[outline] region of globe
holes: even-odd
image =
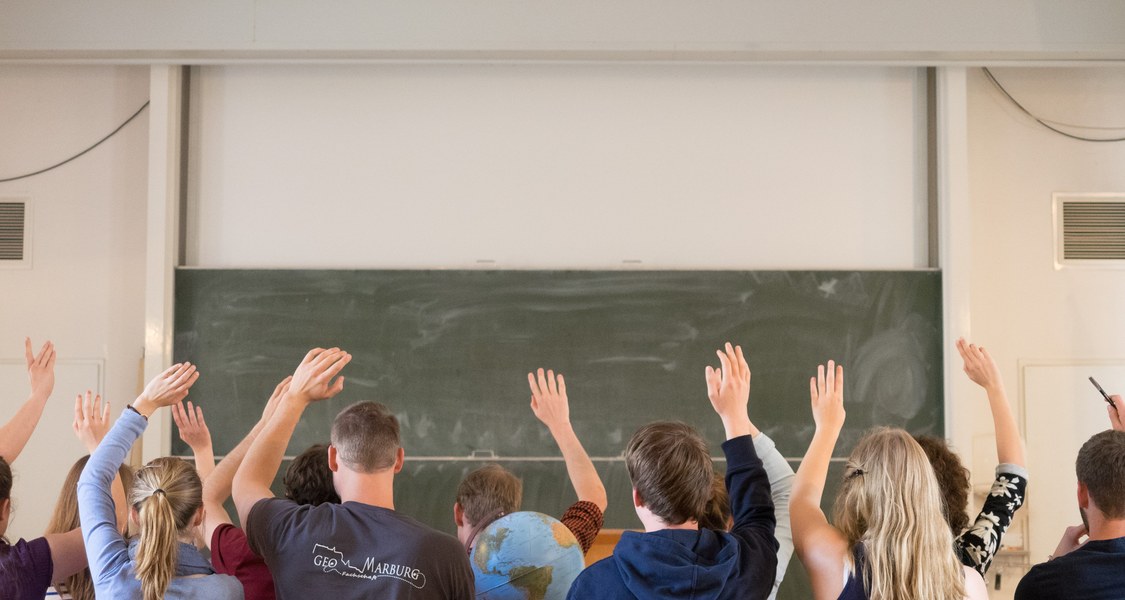
[[[476,580],[476,597],[492,600],[564,600],[573,582],[584,567],[584,557],[580,544],[570,530],[557,519],[537,512],[524,511],[510,514],[496,520],[479,533],[470,553],[470,560]]]

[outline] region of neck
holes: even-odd
[[[1095,516],[1089,513],[1089,539],[1092,541],[1116,539],[1125,537],[1125,519],[1109,519],[1099,516]]]
[[[649,533],[662,530],[698,530],[699,526],[697,521],[692,519],[678,524],[669,524],[662,519],[645,510],[638,510],[638,515],[644,526],[646,533]]]
[[[345,473],[342,468],[334,478],[334,484],[342,502],[355,502],[394,510],[393,491],[393,471],[389,469],[369,474],[350,472]]]

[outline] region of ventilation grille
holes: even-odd
[[[23,262],[25,258],[25,252],[27,216],[26,202],[0,201],[0,261],[14,261]]]
[[[1056,268],[1069,266],[1088,267],[1107,267],[1118,268],[1125,267],[1125,194],[1071,194],[1055,193],[1054,198],[1056,257]]]

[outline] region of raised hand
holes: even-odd
[[[561,373],[556,376],[553,370],[548,370],[545,375],[544,369],[539,368],[537,373],[528,373],[528,379],[531,392],[531,408],[536,417],[551,430],[570,424],[569,415],[569,407],[564,378]]]
[[[713,408],[722,420],[728,439],[744,435],[757,435],[758,431],[750,421],[748,413],[751,373],[740,346],[733,346],[728,341],[723,350],[716,350],[721,366],[717,369],[710,365],[705,367],[705,376],[708,396]]]
[[[715,411],[721,416],[733,414],[745,414],[748,404],[750,388],[751,373],[740,346],[733,346],[728,342],[723,350],[716,351],[721,364],[718,369],[708,365],[705,369],[708,396]]]
[[[997,365],[988,352],[981,346],[968,343],[961,337],[957,342],[957,348],[963,360],[963,370],[973,382],[988,390],[994,390],[1002,388],[1002,382]]]
[[[306,404],[331,398],[343,390],[344,376],[335,377],[351,359],[351,355],[338,348],[327,349],[315,348],[306,355],[295,371],[290,382],[287,397],[293,398]]]
[[[73,427],[76,436],[89,453],[93,452],[108,432],[110,425],[110,405],[107,400],[103,406],[100,394],[92,397],[92,392],[88,390],[85,394],[77,395],[75,405],[75,415]]]
[[[47,341],[37,355],[33,355],[31,338],[25,338],[25,356],[30,384],[33,396],[45,398],[49,397],[53,390],[55,382],[54,368],[56,355],[52,341]]]
[[[180,403],[172,405],[172,415],[178,429],[180,438],[196,453],[204,449],[210,450],[212,444],[211,435],[204,419],[202,408],[194,405],[189,401],[186,408]]]
[[[843,388],[844,384],[843,367],[835,364],[834,360],[829,360],[826,367],[819,364],[817,376],[810,378],[810,389],[812,409],[815,424],[818,430],[823,429],[838,432],[843,426],[845,419],[845,411],[843,403]]]
[[[173,365],[151,380],[132,406],[143,415],[147,417],[158,408],[178,403],[186,397],[199,376],[195,366],[190,363],[186,362]]]

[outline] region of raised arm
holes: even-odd
[[[189,363],[174,365],[149,382],[142,394],[132,404],[133,410],[126,410],[92,454],[78,481],[78,499],[82,535],[93,579],[97,581],[107,573],[129,561],[127,544],[118,529],[111,487],[121,465],[133,444],[145,430],[148,417],[161,407],[176,403],[183,399],[198,377],[195,367]]]
[[[531,408],[536,417],[546,426],[562,452],[570,480],[579,500],[591,502],[604,512],[608,502],[605,488],[593,464],[573,430],[569,417],[569,407],[565,381],[562,374],[556,375],[551,369],[545,373],[541,367],[536,373],[529,373],[528,378],[531,394]]]
[[[964,362],[964,371],[972,381],[985,389],[993,418],[998,459],[1000,464],[1013,464],[1026,468],[1026,463],[1024,445],[995,361],[983,347],[968,343],[962,338],[957,341],[957,348]]]
[[[763,463],[757,453],[753,437],[762,435],[749,418],[748,409],[751,373],[741,348],[727,343],[723,350],[717,351],[721,368],[706,367],[705,374],[708,396],[713,408],[723,422],[727,440],[722,447],[727,460],[725,482],[729,495],[732,520],[731,533],[740,539],[746,552],[760,573],[744,592],[746,597],[765,598],[771,591],[775,581],[778,544],[775,536],[776,518],[768,476]]]
[[[795,551],[809,575],[816,600],[836,598],[844,588],[844,562],[849,556],[848,542],[842,533],[829,523],[820,507],[831,457],[845,419],[843,400],[843,368],[830,360],[826,366],[818,365],[818,375],[810,379],[810,392],[815,431],[807,451],[795,475],[790,500],[790,515]]]
[[[233,477],[241,465],[251,445],[275,411],[280,400],[288,388],[291,375],[277,385],[268,401],[260,419],[243,440],[223,458],[203,483],[203,497],[205,512],[203,527],[203,538],[209,549],[215,529],[223,524],[232,522],[223,504],[231,495]]]
[[[31,394],[18,411],[7,423],[0,428],[0,456],[10,464],[14,462],[26,445],[39,421],[47,401],[53,390],[55,379],[54,375],[55,351],[52,341],[46,342],[38,354],[33,356],[31,338],[25,338],[25,356],[31,389]]]
[[[173,419],[177,426],[181,440],[192,449],[197,473],[201,479],[206,479],[215,467],[215,462],[210,433],[204,419],[202,408],[194,405],[189,400],[186,409],[181,402],[171,406]]]
[[[240,522],[247,524],[250,511],[259,500],[273,497],[270,485],[276,475],[293,432],[308,404],[335,396],[343,389],[344,377],[335,377],[351,359],[351,355],[337,348],[327,350],[316,348],[308,353],[294,372],[289,389],[284,395],[275,413],[252,443],[234,477],[232,491]]]

